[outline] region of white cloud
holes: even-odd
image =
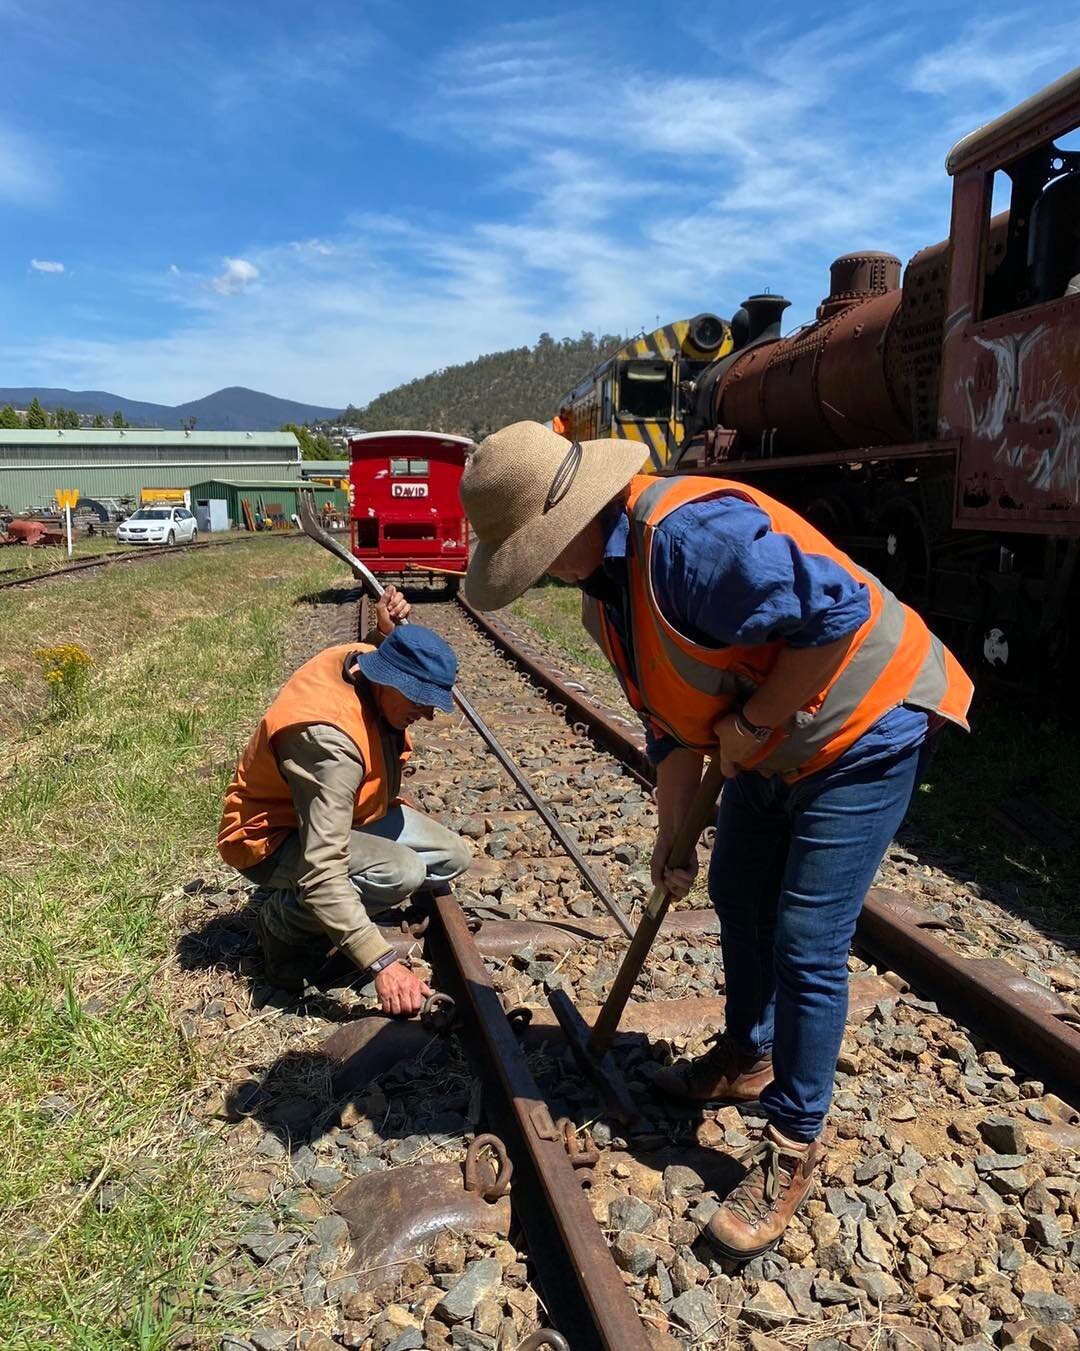
[[[57,261],[41,260],[34,258],[30,260],[30,267],[34,270],[43,273],[56,274],[65,272],[65,266],[63,262]]]
[[[213,289],[224,296],[243,291],[259,279],[259,269],[248,260],[241,258],[228,258],[224,260],[224,269],[210,282]]]
[[[977,89],[989,94],[992,100],[1014,101],[1034,91],[1038,85],[1065,72],[1067,53],[1074,50],[1080,35],[1080,22],[1051,26],[1041,22],[1034,28],[1023,14],[987,18],[970,23],[960,37],[921,57],[914,65],[908,83],[909,89],[922,93],[954,97],[960,88]]]
[[[298,253],[308,253],[321,256],[332,256],[335,251],[335,246],[327,241],[319,238],[313,238],[303,241],[293,241],[289,247]]]
[[[49,200],[54,190],[53,177],[49,169],[47,156],[29,139],[0,125],[0,201],[8,201],[21,205],[33,205]]]

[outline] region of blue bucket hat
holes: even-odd
[[[391,686],[418,705],[434,707],[449,713],[453,707],[451,690],[456,678],[457,658],[452,648],[432,630],[419,625],[398,626],[374,650],[360,654],[356,661],[366,678],[373,683]]]

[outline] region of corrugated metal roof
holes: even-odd
[[[292,432],[229,432],[158,430],[141,428],[71,429],[23,429],[0,429],[0,446],[58,446],[67,450],[79,447],[157,447],[188,446],[205,448],[259,445],[298,449],[297,439]]]
[[[301,477],[348,477],[351,462],[347,460],[303,460],[301,468]]]

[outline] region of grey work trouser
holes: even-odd
[[[401,903],[426,883],[446,883],[465,872],[472,860],[466,841],[431,818],[405,805],[396,805],[381,819],[350,831],[350,879],[371,918]],[[281,940],[306,945],[324,938],[326,933],[310,909],[301,902],[296,893],[297,880],[303,869],[299,835],[292,831],[269,859],[257,869],[245,874],[269,893],[261,910],[262,922]]]

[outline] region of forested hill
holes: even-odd
[[[555,414],[559,398],[588,373],[593,366],[623,342],[618,336],[583,333],[579,339],[555,340],[543,333],[535,345],[492,353],[460,365],[451,366],[401,385],[379,396],[361,410],[347,410],[346,416],[368,431],[406,428],[447,431],[479,439],[509,422],[528,419],[545,422]]]

